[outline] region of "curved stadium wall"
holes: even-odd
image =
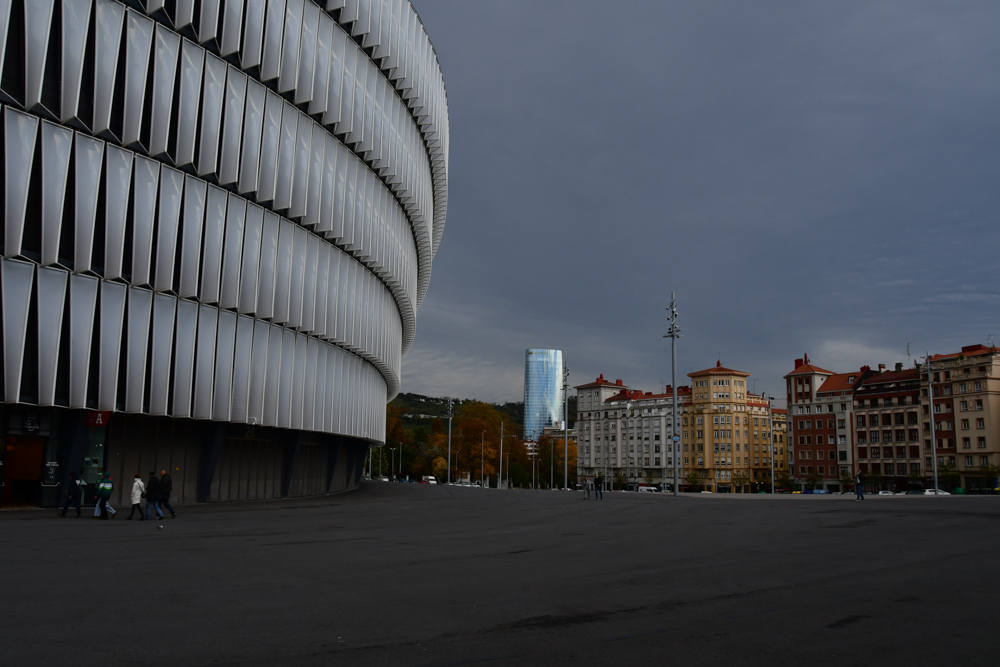
[[[6,454],[3,504],[56,504],[71,470],[89,479],[108,469],[118,482],[155,468],[171,470],[180,502],[282,497],[340,491],[357,485],[367,447],[384,441],[385,405],[399,390],[401,357],[414,338],[415,313],[426,292],[447,206],[448,116],[445,88],[435,52],[413,7],[406,0],[132,1],[101,0],[0,2],[0,94],[3,150],[4,206],[0,284],[3,336],[3,434]]]

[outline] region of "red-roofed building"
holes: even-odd
[[[847,489],[855,473],[852,431],[853,397],[854,390],[869,370],[867,366],[854,373],[837,373],[811,364],[807,354],[795,361],[794,370],[785,376],[788,417],[789,472],[793,482],[811,488],[819,488],[834,492]]]
[[[933,420],[941,488],[946,490],[954,484],[963,486],[966,490],[996,487],[998,483],[995,466],[1000,465],[1000,351],[995,346],[978,345],[964,346],[960,352],[930,356],[933,395],[928,399],[928,380],[926,366],[920,366],[921,436],[923,443],[923,473],[926,479],[932,472],[931,411],[929,403],[933,402]]]
[[[682,456],[685,470],[694,471],[701,477],[701,483],[695,486],[718,492],[729,492],[757,488],[766,481],[761,475],[766,469],[769,480],[770,464],[766,445],[771,438],[771,419],[767,411],[767,404],[760,396],[747,392],[747,379],[751,373],[725,367],[719,360],[716,366],[688,374],[692,379],[692,399],[682,415]],[[775,453],[776,474],[781,468],[785,449],[783,444]]]
[[[610,424],[613,420],[608,417],[610,410],[606,409],[605,400],[630,388],[619,379],[611,383],[601,374],[595,381],[574,387],[577,392],[577,419],[576,424],[578,449],[577,454],[577,479],[582,482],[585,477],[595,478],[597,474],[617,467],[618,457],[618,441],[617,432],[610,429]],[[612,443],[615,457],[612,461]]]
[[[864,473],[867,487],[875,491],[886,489],[897,492],[907,490],[912,486],[923,486],[924,471],[920,444],[919,418],[920,406],[920,381],[918,368],[903,369],[903,363],[897,363],[894,371],[888,371],[880,364],[877,371],[868,372],[854,392],[854,419],[856,426],[855,450],[858,469]]]
[[[672,412],[673,388],[668,385],[663,393],[656,394],[632,389],[618,380],[613,383],[604,379],[602,375],[594,381],[577,387],[577,406],[578,478],[602,476],[606,489],[622,489],[631,484],[673,484],[673,447],[670,439],[673,425]],[[690,388],[681,386],[676,390],[680,409],[690,400]]]

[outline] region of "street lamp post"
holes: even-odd
[[[402,454],[403,444],[401,441],[399,444],[400,456],[400,458],[398,464],[398,476],[401,480],[401,472]]]
[[[563,372],[564,408],[564,490],[568,490],[568,385],[569,369],[564,363]]]
[[[499,451],[500,453],[498,467],[498,490],[502,487],[503,473],[503,451],[504,429],[504,423],[502,417],[501,424],[500,449]]]
[[[774,443],[773,415],[771,402],[773,398],[773,395],[767,395],[768,411],[768,434],[770,466],[771,488],[771,493],[773,496],[775,492],[774,471],[774,453],[775,448]]]
[[[673,414],[672,419],[672,436],[673,482],[674,496],[679,496],[678,471],[679,449],[678,422],[678,391],[676,381],[676,341],[680,336],[681,331],[677,324],[677,310],[674,292],[671,292],[671,301],[668,308],[670,315],[670,324],[665,338],[671,338],[671,357],[672,405]]]
[[[483,430],[481,437],[481,476],[480,480],[481,484],[485,489],[484,468],[484,444],[485,430]]]
[[[622,419],[622,425],[621,429],[623,438],[622,441],[624,450],[624,439],[628,433],[630,414],[632,401],[628,400],[625,404],[625,408]],[[634,480],[637,475],[635,463],[631,460],[633,455],[639,452],[630,452],[625,450],[626,461],[626,466],[627,476]],[[628,481],[626,478],[626,492],[628,489]]]
[[[392,447],[390,448],[391,454],[390,471],[392,474],[392,472],[395,468],[394,455],[395,449],[396,448]]]
[[[451,465],[451,442],[452,420],[453,414],[451,397],[448,400],[448,410],[447,414],[448,420],[448,463],[447,468],[446,483],[450,485]]]
[[[928,388],[928,401],[930,421],[933,471],[934,491],[934,496],[938,495],[939,484],[938,479],[938,469],[936,451],[936,440],[933,393],[933,384],[931,369],[931,359],[928,351],[926,354],[927,366]]]

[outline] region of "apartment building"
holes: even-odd
[[[995,486],[996,482],[995,466],[1000,465],[1000,351],[995,346],[973,345],[962,347],[961,352],[931,356],[929,361],[931,370],[930,385],[932,391],[928,393],[928,374],[925,366],[919,366],[921,431],[924,448],[923,464],[925,477],[932,467],[931,423],[934,429],[938,470],[966,489]],[[942,485],[949,483],[942,479]]]
[[[673,479],[673,471],[675,446],[671,439],[673,432],[673,387],[668,385],[662,393],[625,390],[607,399],[606,406],[622,416],[617,422],[618,440],[621,444],[620,467],[613,471],[613,478],[619,482],[656,484],[662,482],[673,484],[683,481],[683,468],[678,464],[678,480]],[[682,386],[677,388],[678,410],[680,415],[691,396],[690,387]]]
[[[744,431],[749,434],[752,451],[745,456],[750,467],[750,487],[751,491],[770,490],[772,463],[771,458],[774,457],[773,471],[776,480],[787,473],[785,431],[787,410],[772,407],[769,400],[762,395],[748,393],[746,405],[746,423]],[[768,440],[772,442],[772,449],[768,449]]]
[[[858,469],[864,472],[869,488],[902,491],[912,487],[923,486],[924,458],[921,452],[919,423],[920,403],[920,381],[918,368],[903,369],[903,363],[896,363],[894,371],[886,371],[885,366],[880,364],[877,371],[867,374],[855,391],[854,400],[856,435],[856,452]]]
[[[606,482],[608,488],[624,488],[627,483],[674,483],[673,470],[674,445],[672,441],[674,388],[668,385],[663,393],[656,394],[631,389],[620,380],[611,383],[601,376],[593,382],[576,387],[578,394],[576,431],[578,438],[578,478],[601,476]],[[690,400],[690,387],[677,387],[678,407],[680,412]],[[683,480],[683,468],[678,475]]]
[[[802,484],[834,492],[846,489],[856,471],[853,429],[854,393],[864,378],[871,374],[871,369],[865,366],[852,373],[836,373],[812,364],[807,354],[795,361],[794,370],[785,376],[788,413],[789,472],[794,484]]]
[[[601,374],[595,381],[574,387],[577,392],[577,472],[578,478],[613,475],[613,471],[619,468],[620,454],[618,450],[619,437],[618,424],[620,408],[610,409],[605,405],[606,399],[630,388],[619,379],[611,382]]]
[[[772,432],[772,416],[768,410],[768,403],[762,396],[747,391],[747,383],[750,373],[723,367],[720,360],[716,366],[689,374],[691,381],[692,400],[682,416],[682,454],[686,469],[694,469],[701,475],[703,487],[719,493],[750,489],[752,484],[762,484],[770,477],[770,456],[766,443],[775,438]],[[785,468],[785,446],[783,442],[774,453],[776,475]]]

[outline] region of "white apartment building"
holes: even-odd
[[[577,387],[577,416],[578,478],[601,476],[606,482],[606,488],[622,488],[625,483],[674,483],[673,472],[672,414],[673,388],[668,386],[663,394],[631,390],[619,380],[612,384],[601,376],[593,382]],[[690,402],[690,388],[681,386],[678,390],[678,412],[682,411],[685,402]],[[678,478],[683,479],[683,468],[679,465]]]

